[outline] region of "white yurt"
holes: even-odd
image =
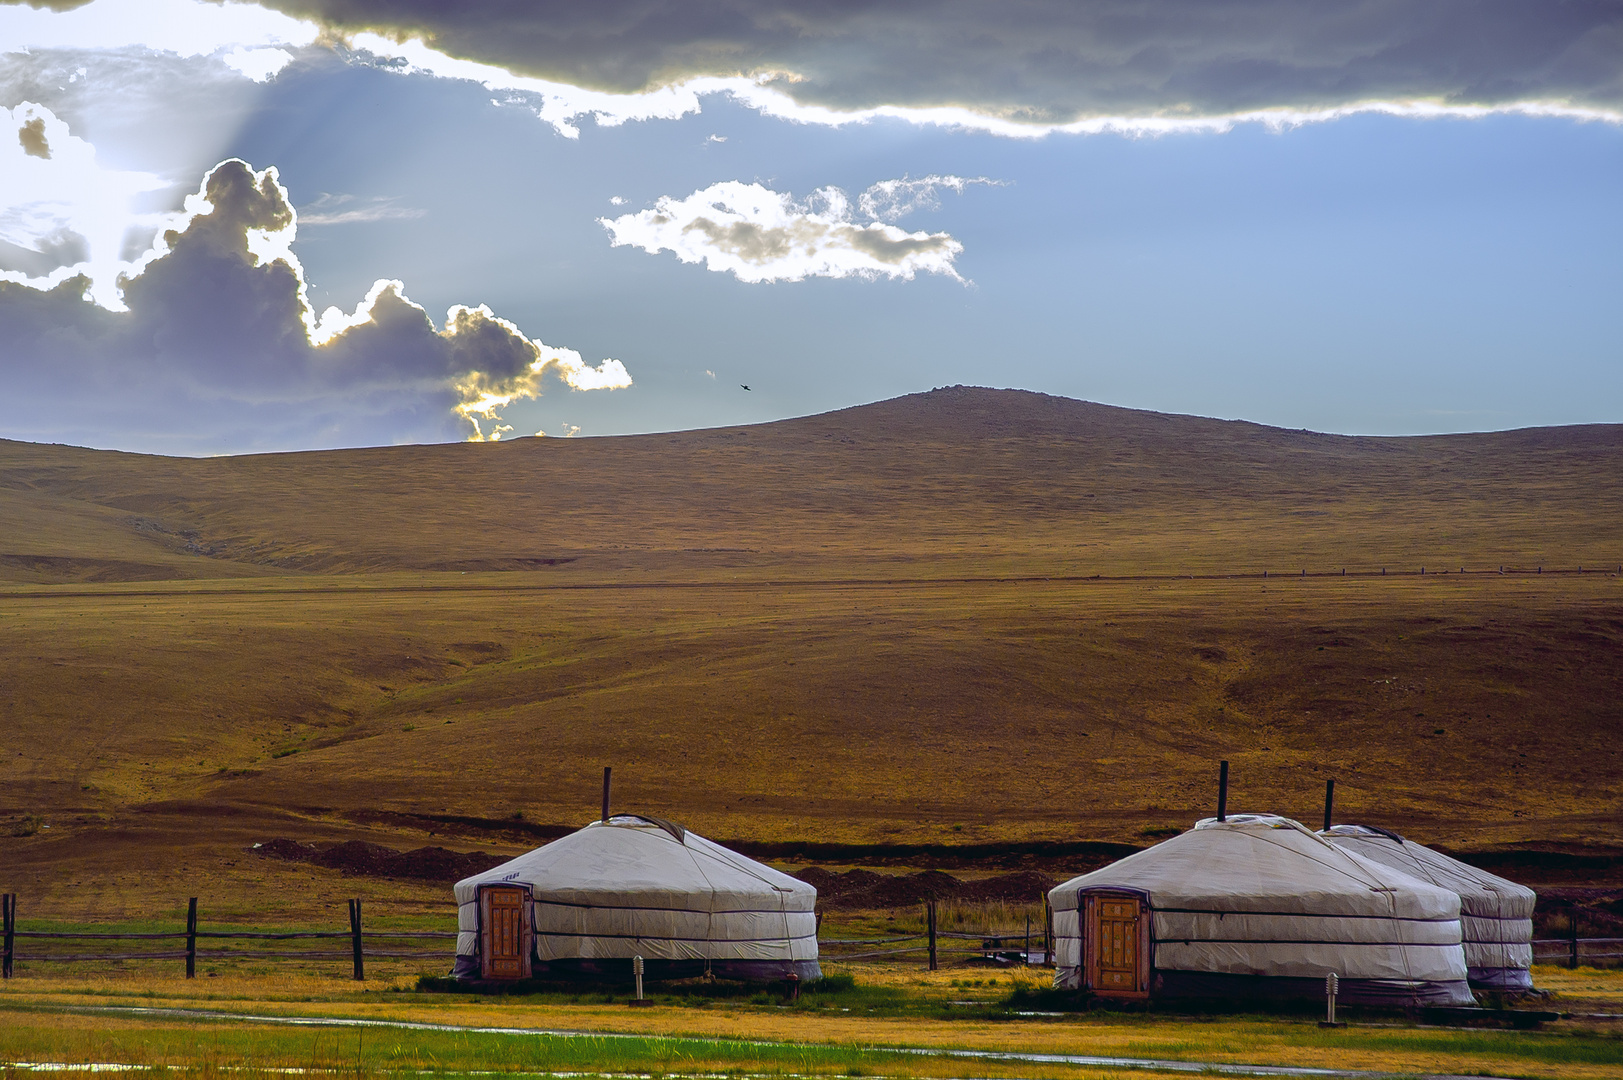
[[[1049,893],[1056,944],[1056,985],[1124,998],[1324,998],[1326,975],[1337,974],[1341,1002],[1395,1006],[1472,1004],[1461,941],[1459,895],[1339,848],[1292,820],[1274,815],[1231,815],[1226,820],[1206,819],[1179,836],[1058,886]]]
[[[633,957],[642,956],[648,979],[679,978],[712,973],[719,977],[745,979],[819,978],[814,887],[748,858],[661,818],[616,814],[454,885],[460,920],[454,978],[473,981],[542,978],[622,978],[631,975]]]
[[[1531,975],[1533,922],[1536,893],[1531,889],[1472,866],[1383,829],[1360,825],[1336,825],[1320,834],[1338,847],[1458,894],[1461,901],[1463,945],[1470,985],[1481,989],[1520,992],[1533,990]]]

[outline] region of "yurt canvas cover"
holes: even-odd
[[[1337,825],[1321,834],[1338,847],[1458,894],[1461,900],[1463,944],[1469,980],[1472,986],[1490,990],[1529,991],[1533,989],[1530,970],[1532,959],[1533,914],[1537,896],[1533,890],[1470,865],[1382,829],[1358,825]]]
[[[1223,821],[1208,818],[1181,835],[1061,885],[1049,892],[1056,940],[1056,985],[1115,996],[1323,998],[1326,974],[1339,976],[1341,1001],[1383,1005],[1470,1005],[1457,895],[1336,847],[1292,820],[1276,816],[1234,815]]]
[[[622,977],[630,974],[632,957],[643,956],[648,978],[681,978],[705,973],[740,979],[819,978],[814,887],[739,854],[670,822],[625,814],[587,827],[454,885],[460,914],[455,977],[468,980],[538,977]]]

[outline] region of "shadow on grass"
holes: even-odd
[[[851,974],[837,973],[799,984],[798,996],[791,985],[782,981],[756,982],[697,978],[653,983],[645,990],[645,1000],[658,1005],[701,1007],[711,1003],[721,1003],[813,1009],[838,1008],[866,1011],[907,1011],[910,996],[898,989],[860,985]],[[628,983],[609,980],[597,981],[532,979],[500,984],[463,982],[449,977],[423,975],[418,978],[415,989],[423,993],[442,993],[491,997],[518,997],[556,1004],[629,1004],[634,998]]]

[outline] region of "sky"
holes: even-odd
[[[589,436],[766,422],[957,384],[1020,388],[1104,403],[1345,433],[1406,434],[1623,421],[1623,3],[1526,0],[1166,0],[899,3],[633,0],[445,5],[397,0],[105,0],[37,6],[0,2],[0,437],[189,456],[520,436]]]

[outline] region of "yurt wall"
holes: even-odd
[[[1340,848],[1458,894],[1461,899],[1463,945],[1470,984],[1484,990],[1519,992],[1533,990],[1531,975],[1533,922],[1536,893],[1531,889],[1465,863],[1381,828],[1350,824],[1334,826],[1320,834]]]

